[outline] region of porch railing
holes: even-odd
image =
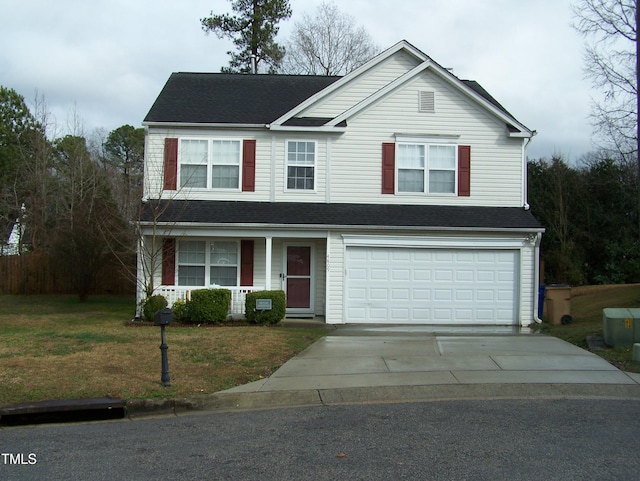
[[[223,287],[231,291],[231,305],[229,315],[235,317],[243,317],[245,314],[245,308],[246,294],[251,292],[264,290],[264,287],[258,286],[243,286],[239,287]],[[171,307],[176,300],[180,299],[187,300],[190,291],[205,288],[203,287],[175,286],[159,286],[154,292],[154,294],[159,294],[164,296],[168,302],[168,307]],[[218,287],[212,286],[212,289]]]

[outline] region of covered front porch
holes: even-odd
[[[162,237],[155,239],[156,250],[160,253],[161,259],[156,259],[154,274],[154,294],[164,295],[170,307],[178,299],[188,300],[190,291],[206,288],[224,288],[231,291],[232,299],[229,315],[235,318],[242,318],[245,314],[245,302],[247,293],[264,290],[284,290],[287,300],[287,317],[312,318],[325,315],[326,302],[327,256],[327,235],[316,233],[311,237],[307,234],[290,232],[259,236],[254,232],[233,231],[227,232],[218,230],[214,233],[198,231],[182,231],[179,236],[172,232],[163,232]],[[141,245],[141,253],[145,253],[145,244],[150,245],[155,240],[148,236]],[[143,256],[148,264],[139,266],[139,272],[144,272],[145,267],[149,268],[150,256]],[[139,301],[143,302],[145,289],[138,289]]]

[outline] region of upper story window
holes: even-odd
[[[399,143],[397,147],[397,160],[396,164],[397,174],[397,192],[402,193],[442,193],[455,194],[456,184],[457,145],[417,144]]]
[[[287,190],[315,190],[315,167],[316,163],[315,142],[309,141],[287,141],[287,151],[286,155],[287,161],[286,172],[287,170],[287,179],[286,186]]]
[[[230,189],[239,189],[240,183],[241,145],[240,140],[213,140],[191,139],[181,139],[179,153],[180,187],[197,188]]]

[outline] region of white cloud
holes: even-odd
[[[0,50],[0,84],[15,89],[29,100],[38,92],[43,95],[61,125],[75,106],[89,129],[100,127],[111,130],[125,123],[139,125],[172,71],[217,71],[228,62],[226,52],[232,48],[230,41],[203,34],[199,20],[213,12],[230,12],[230,2],[226,0],[113,0],[96,3],[79,0],[22,0],[3,6],[4,25],[0,32],[0,43],[6,47]],[[549,156],[558,152],[576,158],[590,149],[591,128],[587,120],[591,91],[581,71],[581,40],[572,28],[568,0],[539,0],[535,2],[515,2],[511,0],[398,0],[352,0],[336,3],[341,11],[349,14],[368,31],[380,48],[387,48],[404,38],[462,78],[477,80],[519,120],[539,133],[528,150],[531,157]],[[286,38],[295,20],[301,19],[303,13],[313,14],[321,0],[291,0],[293,19],[281,24],[281,38]]]

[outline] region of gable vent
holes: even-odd
[[[435,96],[434,92],[430,91],[419,91],[419,112],[428,113],[435,113]]]

